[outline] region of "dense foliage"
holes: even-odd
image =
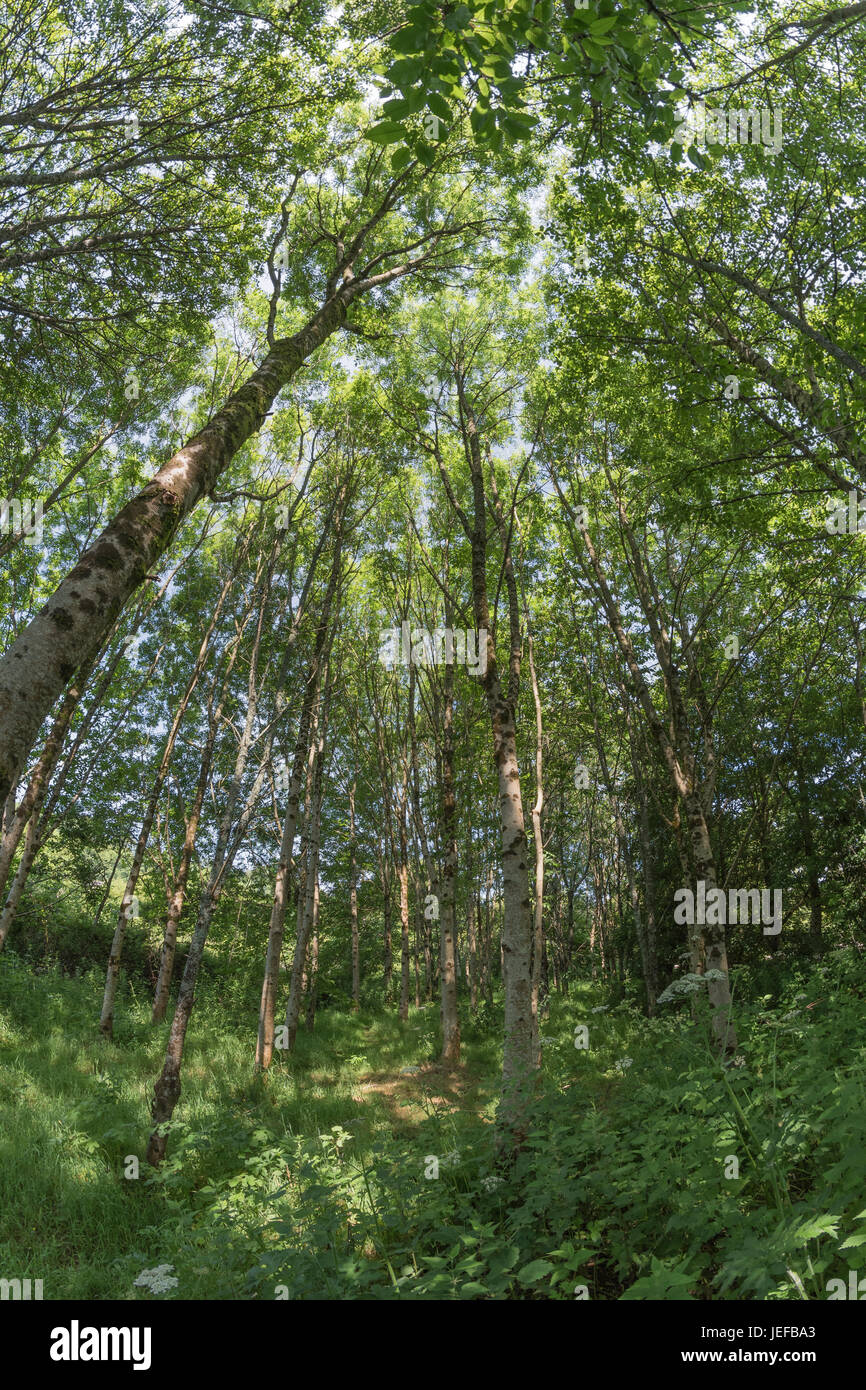
[[[43,1278],[48,1298],[817,1300],[863,1265],[866,838],[866,450],[865,3],[833,8],[816,0],[563,0],[452,3],[9,0],[0,38],[0,646],[0,1275]]]

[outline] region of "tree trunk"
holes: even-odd
[[[456,880],[458,857],[454,759],[454,730],[453,726],[455,669],[452,663],[446,665],[444,683],[442,763],[442,840],[444,848],[444,860],[442,868],[440,918],[440,977],[443,1044],[441,1058],[442,1063],[453,1066],[459,1063],[461,1046],[455,950],[456,928]]]
[[[655,872],[653,860],[653,849],[650,835],[647,797],[641,772],[639,754],[632,741],[632,756],[636,790],[639,803],[639,827],[644,884],[646,919],[643,941],[643,960],[644,978],[647,994],[647,1015],[652,1018],[657,1010],[657,1000],[659,993],[655,888]]]
[[[342,567],[343,528],[349,497],[349,484],[345,481],[340,485],[334,525],[335,537],[332,565],[317,621],[313,652],[302,705],[273,897],[261,1000],[255,1064],[256,1071],[267,1070],[272,1062],[275,1027],[275,1014],[290,869],[297,823],[304,763],[308,755],[311,761],[315,757],[316,733],[310,739],[310,730],[319,697],[320,679],[332,638],[332,610],[339,585]],[[296,1030],[300,1000],[299,995],[292,1003]],[[300,971],[303,965],[306,948],[306,940],[298,969],[297,989],[300,989]],[[326,679],[325,704],[322,714],[323,728],[327,717],[327,683]]]
[[[152,1115],[155,1127],[151,1134],[147,1150],[147,1161],[156,1167],[166,1155],[167,1136],[164,1127],[171,1119],[181,1093],[181,1070],[186,1034],[193,1008],[195,988],[211,921],[236,855],[247,831],[265,779],[265,769],[270,756],[270,738],[234,830],[234,817],[253,741],[259,700],[257,685],[258,662],[270,588],[270,569],[268,583],[264,586],[250,658],[245,721],[238,745],[233,774],[224,802],[208,883],[200,898],[197,920],[183,974],[162,1072],[155,1085]]]
[[[400,897],[401,945],[401,986],[399,1016],[402,1021],[408,1021],[409,1003],[410,959],[408,887],[408,871],[404,804],[401,809],[400,830],[400,859],[398,867],[398,873]]]
[[[663,680],[670,721],[669,729],[657,711],[630,637],[623,624],[620,608],[612,593],[584,520],[577,523],[609,626],[628,667],[648,728],[655,740],[669,774],[672,787],[685,808],[696,876],[710,887],[716,887],[716,873],[707,820],[708,789],[698,786],[697,761],[690,739],[689,722],[677,667],[673,657],[670,635],[662,623],[660,602],[609,471],[605,473],[616,498],[621,531],[628,545],[639,598],[651,637]],[[723,979],[708,981],[709,997],[714,1010],[713,1031],[717,1046],[723,1051],[736,1050],[736,1035],[730,1009],[731,1000],[724,924],[697,926],[690,928],[690,947],[695,973],[702,973],[704,968],[723,971]],[[558,485],[554,484],[570,518],[574,516]],[[703,729],[705,749],[709,742],[707,728]]]
[[[120,962],[133,898],[136,890],[156,811],[171,764],[178,735],[191,699],[198,685],[209,655],[214,632],[237,571],[237,564],[228,579],[224,583],[199,649],[187,686],[176,710],[146,808],[133,856],[132,864],[123,895],[109,957],[99,1029],[104,1038],[111,1039],[113,1031],[113,1018],[120,971]],[[238,563],[246,557],[248,545],[241,545],[238,551]],[[236,653],[240,638],[240,634],[233,644]]]
[[[265,359],[200,432],[160,468],[152,480],[115,517],[0,660],[0,802],[5,802],[43,721],[77,669],[96,656],[118,614],[171,544],[180,526],[202,498],[209,494],[239,449],[261,428],[277,395],[294,376],[304,361],[344,323],[351,290],[338,289],[297,334],[276,343]]]
[[[386,1004],[391,1002],[393,961],[392,944],[392,900],[390,867],[387,861],[387,851],[383,849],[382,862],[383,906],[383,975],[384,995]]]
[[[544,898],[545,864],[542,819],[544,806],[543,765],[543,733],[541,701],[534,661],[533,640],[528,628],[528,609],[525,603],[527,611],[527,634],[528,655],[536,721],[535,775],[536,785],[536,798],[532,811],[533,834],[535,857],[535,892],[531,987],[532,1033],[536,1067],[541,1066],[541,1042],[539,1032],[539,990],[544,952]]]
[[[183,848],[166,920],[160,958],[160,965],[152,1010],[152,1022],[157,1023],[164,1019],[167,1008],[173,974],[178,928],[183,909],[189,873],[191,867],[203,804],[212,765],[214,744],[218,727],[214,720],[203,755],[194,801],[186,828]]]
[[[314,1024],[317,1001],[318,957],[319,952],[318,944],[319,894],[320,893],[318,870],[314,879],[312,921],[312,931],[310,947],[310,961],[308,975],[309,994],[305,1021],[306,1031],[313,1032]]]
[[[349,795],[350,861],[350,899],[351,933],[352,988],[353,1012],[357,1013],[360,1008],[360,961],[357,878],[355,815],[356,777],[353,777]]]
[[[308,858],[306,876],[306,890],[302,923],[297,935],[286,1015],[287,1041],[288,1051],[294,1050],[300,1014],[302,994],[302,974],[315,915],[320,845],[320,829],[324,764],[330,690],[330,678],[326,674],[322,702],[321,729],[316,740],[313,795],[308,843]]]
[[[147,1162],[156,1167],[164,1158],[167,1144],[167,1133],[163,1127],[170,1121],[181,1094],[181,1069],[186,1035],[193,1008],[195,988],[211,921],[218,894],[213,873],[207,890],[201,898],[197,920],[185,966],[171,1028],[163,1070],[155,1083],[152,1116],[154,1124],[146,1153]]]
[[[455,374],[466,455],[471,477],[473,502],[472,519],[457,504],[445,465],[437,448],[436,459],[451,507],[460,517],[471,546],[473,608],[480,642],[486,638],[486,669],[480,678],[487,698],[499,792],[504,911],[501,937],[505,1003],[505,1031],[499,1132],[510,1135],[505,1143],[514,1150],[525,1136],[526,1109],[535,1070],[532,1030],[531,989],[532,919],[530,907],[527,845],[517,752],[515,712],[518,695],[521,644],[519,607],[509,548],[505,548],[504,567],[508,600],[511,642],[507,692],[503,690],[492,632],[487,587],[487,499],[476,419],[465,390],[465,381],[458,365]]]
[[[38,819],[51,777],[57,764],[67,732],[99,653],[81,667],[67,693],[50,731],[41,756],[20,803],[16,808],[13,793],[7,800],[5,824],[0,842],[0,896],[5,889],[13,859],[22,835],[32,816]]]

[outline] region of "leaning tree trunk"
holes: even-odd
[[[339,247],[339,257],[328,278],[325,300],[300,331],[287,338],[274,340],[263,362],[202,429],[168,460],[141,492],[120,511],[0,660],[0,805],[4,804],[45,718],[77,669],[99,650],[115,618],[170,545],[182,522],[204,496],[210,494],[238,451],[265,424],[275,399],[304,363],[346,320],[349,306],[373,287],[379,289],[435,261],[443,239],[450,243],[458,232],[473,236],[480,228],[476,221],[439,227],[417,257],[408,246],[393,250],[398,262],[382,270],[383,250],[364,265],[365,245],[395,206],[413,172],[408,169],[391,180],[354,236]]]
[[[0,841],[0,895],[5,889],[11,865],[22,835],[32,817],[37,820],[48,789],[48,785],[58,761],[68,729],[98,656],[97,652],[78,672],[52,725],[41,756],[19,805],[15,807],[14,796],[10,798],[9,814]]]
[[[156,1167],[164,1158],[167,1144],[166,1124],[170,1121],[181,1094],[181,1068],[186,1035],[193,1008],[195,988],[213,911],[217,900],[216,886],[212,877],[209,889],[201,898],[196,927],[192,937],[179,992],[178,1000],[173,1019],[163,1069],[155,1084],[152,1111],[154,1129],[150,1137],[146,1154],[147,1162]]]
[[[217,728],[214,722],[203,756],[193,804],[186,827],[182,853],[174,883],[163,935],[159,970],[152,1008],[152,1023],[158,1023],[164,1020],[169,998],[174,967],[178,929],[185,899],[187,883],[192,862],[201,814],[213,759],[213,751]]]
[[[53,781],[41,788],[29,822],[25,846],[0,919],[0,950],[2,950],[14,921],[29,875],[39,853],[81,795],[81,788],[59,818],[55,818],[55,812],[64,786],[81,748],[88,729],[100,706],[100,691],[106,689],[116,665],[115,661],[105,674],[78,729],[75,739]],[[114,729],[91,755],[91,764],[95,766],[107,746],[113,743],[114,734],[154,669],[155,661],[141,686],[134,692]],[[41,805],[41,812],[37,820],[36,812]]]
[[[234,774],[221,819],[208,883],[200,898],[197,920],[183,974],[163,1068],[154,1088],[154,1099],[151,1112],[155,1127],[151,1134],[147,1150],[147,1161],[155,1166],[164,1159],[167,1143],[165,1126],[171,1119],[181,1093],[180,1077],[186,1035],[193,1008],[195,988],[211,921],[239,847],[248,829],[255,805],[264,783],[264,761],[259,769],[233,835],[232,821],[252,742],[256,703],[251,697],[236,761]],[[253,690],[256,664],[254,655],[248,687]]]
[[[78,673],[53,724],[43,752],[20,805],[14,812],[0,847],[0,895],[5,887],[13,858],[26,826],[25,845],[19,865],[0,917],[0,951],[4,947],[10,929],[14,921],[23,891],[41,842],[39,831],[41,810],[72,718],[97,658],[98,652]]]
[[[236,567],[224,583],[203,638],[186,687],[174,715],[146,808],[133,855],[132,863],[123,894],[109,956],[99,1028],[101,1035],[108,1040],[112,1038],[114,1012],[120,972],[120,964],[130,913],[158,805],[172,761],[178,735],[194,692],[204,671],[219,618],[235,577]],[[239,548],[239,560],[246,556],[246,544]],[[240,639],[233,644],[235,653]]]
[[[245,720],[238,746],[233,774],[220,818],[215,849],[207,885],[200,898],[196,924],[182,978],[162,1071],[155,1084],[152,1111],[154,1126],[147,1148],[147,1161],[155,1166],[164,1159],[167,1143],[166,1126],[171,1119],[181,1093],[181,1071],[186,1035],[193,1008],[195,989],[212,918],[239,847],[248,828],[264,779],[265,761],[260,765],[234,831],[232,825],[253,742],[258,704],[257,674],[264,622],[270,596],[272,571],[269,567],[267,581],[263,586],[256,628],[250,656]],[[265,758],[270,757],[267,744]]]
[[[10,928],[14,921],[29,874],[40,845],[37,821],[33,817],[27,825],[24,847],[20,860],[0,916],[0,948],[4,944]]]
[[[202,429],[168,460],[141,492],[122,508],[0,660],[0,806],[4,805],[44,720],[78,668],[98,652],[118,614],[171,544],[181,524],[204,496],[209,495],[239,450],[264,424],[278,395],[305,362],[346,320],[349,307],[370,289],[379,289],[436,261],[443,240],[450,246],[458,233],[473,237],[483,225],[474,220],[458,224],[450,220],[435,230],[416,256],[417,242],[373,255],[365,265],[366,245],[386,221],[415,172],[413,166],[391,179],[354,235],[339,244],[338,258],[326,283],[325,300],[300,331],[287,338],[274,340],[263,362]],[[383,261],[393,255],[397,262],[383,270]]]
[[[687,713],[667,631],[663,631],[658,618],[660,607],[620,498],[616,498],[621,529],[629,545],[638,593],[663,677],[670,718],[669,729],[655,707],[646,679],[584,520],[576,520],[604,607],[609,627],[626,662],[649,729],[655,739],[675,792],[685,808],[694,867],[698,882],[703,878],[708,888],[717,886],[717,876],[704,803],[697,781],[697,761],[690,744]],[[725,929],[723,924],[692,925],[688,937],[694,973],[711,970],[722,972],[722,978],[708,980],[708,992],[713,1011],[713,1033],[717,1048],[722,1052],[736,1050],[737,1042],[732,1016]],[[555,485],[569,515],[573,515],[557,483]]]

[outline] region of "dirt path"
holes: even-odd
[[[372,1072],[362,1075],[352,1089],[358,1100],[373,1095],[381,1097],[395,1129],[415,1130],[424,1118],[434,1113],[442,1114],[465,1110],[478,1114],[487,1099],[483,1083],[461,1067],[448,1067],[435,1063],[427,1063],[417,1068]]]

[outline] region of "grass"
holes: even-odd
[[[266,1082],[253,1078],[250,1027],[228,1026],[218,1011],[198,1006],[184,1059],[182,1096],[174,1146],[183,1145],[185,1182],[157,1181],[141,1161],[138,1180],[124,1176],[145,1147],[153,1082],[162,1065],[170,1022],[153,1027],[148,999],[126,999],[113,1044],[104,1043],[96,1031],[101,985],[97,976],[70,978],[51,971],[34,976],[11,952],[0,958],[0,1270],[10,1277],[43,1278],[46,1298],[114,1299],[135,1296],[128,1270],[180,1259],[173,1236],[181,1186],[197,1216],[196,1193],[244,1174],[245,1147],[254,1134],[295,1145],[298,1135],[315,1139],[338,1130],[351,1131],[353,1153],[368,1157],[377,1138],[399,1134],[411,1144],[420,1124],[436,1113],[442,1118],[457,1104],[493,1114],[497,1051],[488,1038],[468,1042],[459,1072],[445,1072],[435,1064],[436,1007],[413,1010],[406,1026],[392,1014],[370,1016],[321,1011],[312,1034],[301,1028],[293,1056],[278,1055]],[[197,1297],[232,1295],[211,1293],[200,1282]]]
[[[226,1008],[213,981],[198,1000],[184,1064],[182,1095],[165,1165],[155,1174],[142,1162],[153,1082],[162,1064],[168,1025],[151,1026],[148,999],[128,994],[120,1008],[116,1042],[107,1045],[97,1034],[101,980],[33,972],[8,951],[0,960],[0,1277],[42,1279],[45,1299],[432,1298],[671,1298],[682,1299],[826,1297],[826,1282],[865,1263],[866,1047],[862,1044],[864,964],[849,952],[810,976],[792,976],[772,1007],[766,997],[739,1006],[742,1066],[724,1069],[708,1048],[705,1020],[678,1004],[650,1023],[626,1003],[609,1009],[597,989],[581,983],[553,1003],[544,1027],[543,1076],[526,1145],[513,1168],[498,1161],[491,1141],[499,1081],[501,1017],[487,1006],[474,1024],[464,1021],[463,1064],[449,1071],[439,1066],[437,1006],[413,1010],[404,1026],[393,1012],[319,1013],[314,1034],[301,1030],[293,1056],[279,1055],[267,1079],[253,1077],[254,1021],[248,1005]],[[157,1294],[135,1282],[143,1270],[165,1265],[176,1283]],[[574,1046],[577,1023],[589,1025],[589,1050]]]

